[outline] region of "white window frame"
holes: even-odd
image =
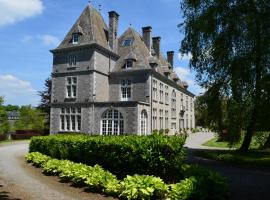
[[[142,110],[141,114],[140,115],[140,135],[147,135],[148,129],[148,116],[146,110]]]
[[[160,86],[159,97],[160,102],[162,102],[163,104],[164,98],[164,94],[163,87],[163,83],[160,83],[159,86]]]
[[[155,108],[153,108],[153,129],[157,129],[157,109]]]
[[[79,42],[79,34],[78,33],[74,33],[72,36],[72,44],[78,44]]]
[[[79,107],[64,107],[66,108],[61,108],[60,115],[60,122],[59,126],[60,131],[65,132],[80,132],[81,130],[82,125],[81,116],[81,108]],[[74,122],[71,120],[74,119]]]
[[[168,129],[169,127],[169,114],[168,110],[165,110],[165,128]]]
[[[72,54],[71,53],[68,57],[68,67],[76,67],[77,63],[77,56]]]
[[[156,100],[158,99],[158,93],[157,84],[157,80],[153,79],[153,99]]]
[[[121,80],[121,89],[120,87],[121,93],[121,101],[128,101],[132,99],[132,84],[131,80]]]
[[[175,90],[173,90],[171,96],[171,116],[172,118],[176,118],[176,94]]]
[[[130,59],[127,59],[125,62],[125,68],[128,69],[132,68],[133,66],[134,61]]]
[[[164,129],[164,120],[163,111],[161,108],[160,112],[159,121],[160,119],[160,123],[159,126],[160,124],[160,129]]]
[[[115,109],[110,109],[112,110],[106,110],[102,115],[100,123],[100,134],[103,135],[123,135],[124,133],[124,119],[122,113]]]
[[[169,104],[169,88],[166,84],[165,87],[165,104]]]
[[[78,89],[78,77],[76,76],[69,76],[67,77],[66,78],[66,98],[76,98],[78,94],[77,95]],[[68,80],[70,79],[71,81]],[[70,92],[69,90],[70,88]],[[75,80],[77,81],[74,81]]]

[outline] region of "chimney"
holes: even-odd
[[[167,54],[167,60],[173,68],[174,64],[174,51],[168,51]]]
[[[161,37],[154,37],[152,38],[153,44],[153,48],[158,58],[159,58],[160,54],[160,45]]]
[[[152,44],[150,43],[152,43],[151,39],[151,35],[152,27],[150,26],[146,26],[148,27],[143,27],[142,30],[143,36],[143,40],[149,51],[151,52],[151,48]]]
[[[110,46],[112,51],[116,52],[117,50],[118,40],[117,42],[118,25],[119,14],[118,13],[114,11],[110,11],[109,14],[109,46]]]

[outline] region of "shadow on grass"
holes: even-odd
[[[16,198],[12,198],[10,197],[10,193],[5,191],[2,191],[1,188],[3,188],[2,184],[1,186],[0,184],[0,200],[21,200],[23,199]]]

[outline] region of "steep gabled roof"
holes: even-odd
[[[96,43],[104,47],[109,49],[108,40],[108,28],[103,18],[99,12],[94,8],[89,5],[84,9],[84,10],[80,17],[77,20],[60,45],[57,48],[57,49],[70,47],[78,45],[76,44],[72,44],[72,37],[73,33],[80,33],[81,35],[79,39],[79,45],[87,44]]]
[[[117,62],[115,67],[112,71],[121,71],[125,64],[125,59],[131,55],[136,58],[136,62],[135,60],[132,69],[142,69],[144,68],[149,69],[151,68],[149,64],[148,59],[150,56],[149,50],[148,50],[139,33],[134,30],[133,28],[129,27],[120,37],[118,41],[118,54],[120,58]],[[132,40],[131,45],[126,45],[128,46],[123,45],[123,44],[125,40]]]

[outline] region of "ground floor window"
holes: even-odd
[[[148,124],[147,121],[148,123],[148,118],[147,113],[144,109],[141,113],[140,120],[140,126],[141,130],[140,131],[141,135],[147,135]]]
[[[101,125],[101,131],[103,135],[120,135],[124,133],[124,122],[122,114],[117,110],[113,110],[115,109],[111,110],[107,110],[102,116]]]
[[[74,131],[76,132],[81,131],[81,108],[73,107],[69,107],[65,108],[61,108],[60,121],[60,130],[63,131]]]

